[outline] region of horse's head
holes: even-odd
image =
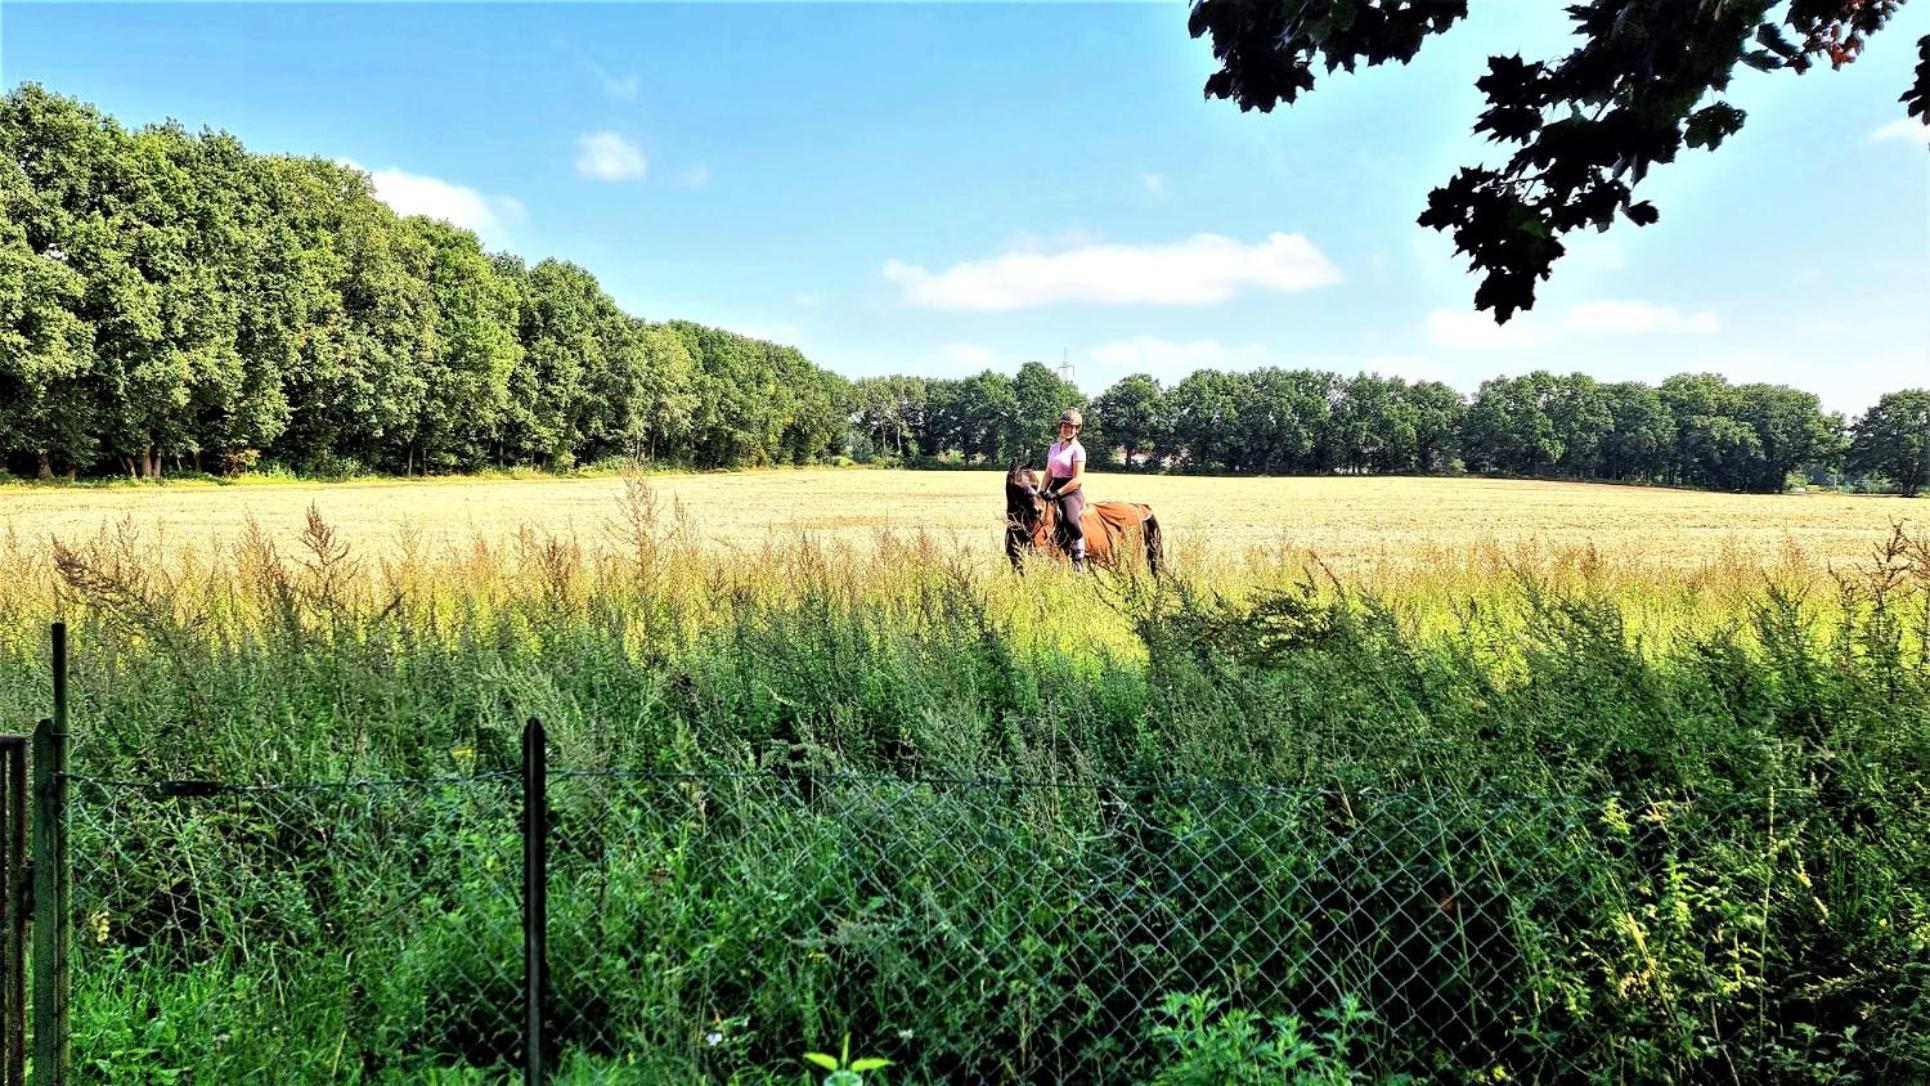
[[[1007,516],[1006,551],[1015,569],[1021,568],[1020,556],[1022,550],[1044,547],[1050,535],[1051,515],[1049,504],[1040,494],[1038,481],[1031,468],[1015,460],[1010,465],[1005,482]]]
[[[1044,513],[1046,503],[1039,493],[1039,487],[1035,474],[1029,466],[1015,460],[1011,463],[1005,482],[1005,489],[1008,517],[1029,526]]]

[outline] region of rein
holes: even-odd
[[[1027,545],[1037,550],[1044,550],[1049,546],[1057,520],[1055,503],[1048,501],[1040,502],[1037,489],[1024,489],[1027,502],[1024,506],[1008,510],[1008,528],[1015,529],[1025,536]]]

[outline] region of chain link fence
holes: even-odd
[[[1808,834],[1766,797],[1703,803],[1197,784],[1099,785],[770,773],[671,775],[554,768],[547,776],[548,988],[543,1036],[559,1082],[797,1082],[807,1049],[889,1058],[889,1083],[1293,1081],[1626,1081],[1787,1080],[1798,1015],[1833,1029],[1832,1015],[1930,1037],[1930,1010],[1895,1000],[1930,974],[1864,975],[1862,991],[1814,991],[1826,978],[1785,973],[1784,942],[1853,924],[1930,932],[1925,862],[1900,835]],[[504,1081],[525,1054],[521,795],[516,774],[253,789],[71,778],[75,1063],[84,1081],[114,1081],[117,1068],[176,1070],[185,1082]],[[1922,1046],[1887,1049],[1868,1081],[1903,1081],[1930,1075]],[[1841,915],[1878,900],[1905,903],[1894,916]],[[1854,893],[1823,892],[1814,883],[1839,876]]]
[[[559,1043],[596,1052],[652,1052],[657,1075],[722,1079],[850,1034],[923,1081],[1146,1081],[1177,1053],[1168,1033],[1180,998],[1203,995],[1229,1010],[1331,1023],[1351,1007],[1347,1040],[1325,1056],[1373,1076],[1494,1070],[1532,1081],[1558,1077],[1593,1055],[1558,1040],[1572,1013],[1560,997],[1560,966],[1578,953],[1571,911],[1602,893],[1584,847],[1590,811],[1566,802],[1224,786],[1103,787],[772,776],[667,778],[570,775],[551,787],[556,822],[551,944]]]

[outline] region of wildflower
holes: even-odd
[[[474,748],[469,746],[459,746],[450,749],[449,753],[453,759],[459,762],[469,762],[474,760],[475,756]]]
[[[707,1045],[714,1047],[720,1044],[723,1039],[723,1034],[719,1032],[713,1031],[706,1034],[705,1039]]]
[[[111,934],[111,920],[110,915],[106,909],[100,909],[89,916],[88,925],[98,944],[107,944]]]
[[[915,1034],[914,1029],[906,1028],[897,1031],[898,1038],[902,1041],[908,1042],[914,1039]]]

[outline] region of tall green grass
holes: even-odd
[[[1511,954],[1548,960],[1530,972],[1465,980],[1483,1000],[1532,975],[1535,1042],[1578,1074],[1650,1080],[1888,1081],[1930,1071],[1930,541],[1898,530],[1859,569],[1815,570],[1800,559],[1679,574],[1622,568],[1589,553],[1438,556],[1349,583],[1292,554],[1188,555],[1175,578],[1079,577],[1048,567],[1015,579],[996,558],[896,535],[860,552],[783,539],[756,553],[718,552],[636,480],[600,539],[525,534],[513,545],[437,553],[406,535],[381,555],[353,554],[318,517],[287,554],[257,531],[226,552],[157,567],[128,527],[43,551],[15,539],[0,555],[0,716],[24,724],[46,711],[45,621],[65,617],[75,641],[74,772],[92,778],[213,777],[235,784],[485,775],[514,768],[523,719],[547,723],[554,767],[686,775],[862,776],[836,820],[749,793],[727,833],[715,814],[731,786],[561,800],[590,848],[562,859],[556,939],[590,970],[567,996],[607,1023],[608,1037],[576,1036],[580,1074],[633,1082],[796,1074],[795,1053],[848,1029],[901,1057],[900,1077],[1014,1076],[1049,1049],[1058,1066],[1098,1067],[1110,1034],[1132,1030],[1133,1076],[1171,1080],[1270,1034],[1266,1015],[1314,1014],[1309,991],[1222,991],[1237,1017],[1162,1027],[1156,1008],[1188,978],[1219,975],[1210,947],[1145,991],[1147,971],[1109,976],[1144,1013],[1075,1028],[1013,1018],[1011,993],[972,983],[965,965],[891,941],[812,958],[816,927],[849,900],[894,893],[854,858],[944,889],[987,947],[1024,948],[1027,934],[1105,920],[1057,914],[1052,871],[1116,872],[1120,859],[1067,828],[1098,824],[1100,808],[1030,809],[877,785],[961,778],[1075,789],[1226,779],[1314,796],[1434,796],[1447,834],[1492,834],[1481,812],[1524,795],[1568,814],[1531,830],[1561,866],[1508,868],[1521,887],[1543,877],[1567,905],[1508,923]],[[161,1082],[178,1066],[205,1082],[271,1065],[298,1082],[449,1074],[506,1057],[484,1027],[514,994],[515,900],[490,864],[514,855],[507,808],[479,809],[479,784],[446,797],[408,793],[352,817],[315,802],[275,809],[274,855],[297,855],[292,875],[248,870],[261,816],[95,798],[77,845],[105,890],[79,918],[89,964],[76,972],[78,1047],[108,1060],[108,1081]],[[1278,800],[1268,835],[1214,827],[1215,894],[1278,894],[1277,872],[1303,861]],[[1204,888],[1173,881],[1147,899],[1098,875],[1124,916],[1205,907]],[[1014,970],[1118,969],[1115,957],[1077,940],[1035,946]],[[1138,809],[1155,839],[1201,817],[1202,803],[1155,797]],[[1387,908],[1405,954],[1435,938],[1434,918]],[[985,840],[960,882],[927,865],[959,838]],[[1393,1032],[1343,1054],[1363,1075],[1390,1071]],[[175,902],[193,860],[194,915],[154,915],[139,887]],[[302,833],[343,835],[319,852],[296,847]],[[1497,1068],[1453,1066],[1441,1078],[1492,1076]],[[721,1043],[688,1026],[710,1015]]]

